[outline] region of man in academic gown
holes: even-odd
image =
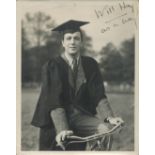
[[[112,124],[116,124],[123,120],[119,117],[114,117],[112,110],[106,96],[102,78],[97,62],[92,58],[84,56],[81,56],[82,36],[81,28],[79,27],[89,23],[87,22],[71,20],[67,22],[60,25],[52,30],[62,33],[62,44],[64,48],[64,53],[60,56],[48,61],[43,67],[42,74],[42,88],[41,92],[32,121],[32,125],[40,128],[40,150],[56,150],[55,143],[61,145],[67,135],[71,135],[73,134],[81,136],[87,136],[96,133],[107,131],[109,128],[107,121]],[[85,148],[82,144],[79,149],[79,146],[71,149],[81,150]]]

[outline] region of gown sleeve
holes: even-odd
[[[94,59],[92,62],[92,67],[91,67],[93,72],[91,78],[89,82],[89,93],[90,99],[93,103],[95,107],[98,105],[99,101],[103,99],[107,99],[107,97],[105,93],[105,87],[104,89],[103,79],[98,65],[96,61]]]
[[[54,61],[50,61],[44,65],[42,69],[42,87],[38,102],[35,110],[33,118],[31,124],[38,127],[50,126],[52,125],[53,127],[53,123],[50,115],[51,111],[57,108],[63,108],[62,95],[62,82],[60,77],[58,65]]]

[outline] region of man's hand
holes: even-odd
[[[108,120],[109,123],[113,125],[117,125],[121,123],[122,125],[124,122],[121,117],[109,117]]]
[[[66,131],[61,131],[61,132],[57,134],[56,139],[57,144],[63,148],[63,144],[62,144],[66,137],[66,136],[73,135],[73,131],[71,130],[64,130]]]

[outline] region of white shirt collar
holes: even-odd
[[[64,54],[70,67],[73,68],[73,58],[70,56],[65,52]],[[78,64],[79,63],[80,55],[81,54],[79,54],[76,59],[77,59]]]

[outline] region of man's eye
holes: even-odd
[[[79,37],[75,37],[75,40],[80,40],[80,38]]]
[[[66,40],[71,40],[71,37],[67,37]]]

